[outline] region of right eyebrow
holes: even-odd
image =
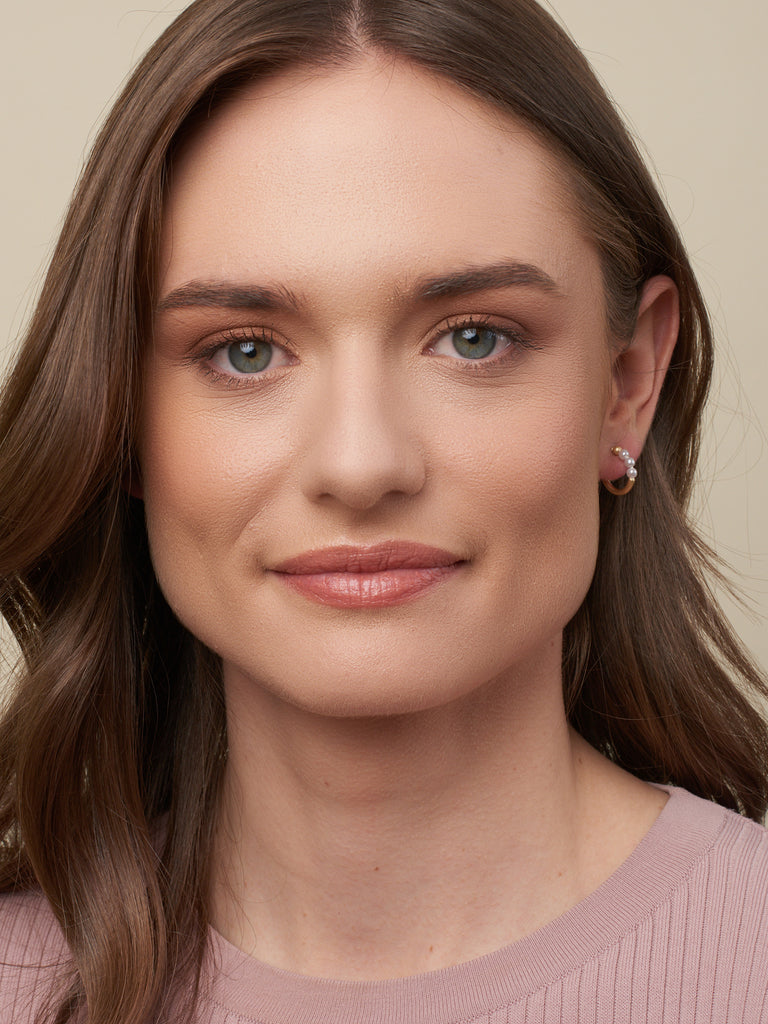
[[[156,308],[157,313],[169,310],[199,307],[239,309],[297,310],[300,304],[297,298],[289,289],[252,285],[240,285],[226,282],[213,284],[193,281],[174,289],[161,299]]]

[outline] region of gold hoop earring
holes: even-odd
[[[603,480],[602,483],[610,493],[618,496],[622,496],[628,493],[633,487],[638,474],[634,458],[632,458],[628,451],[620,446],[614,446],[611,450],[612,454],[620,459],[624,462],[625,468],[626,483],[620,487],[615,486],[610,480]]]

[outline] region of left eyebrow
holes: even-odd
[[[487,266],[474,266],[443,276],[424,278],[419,280],[413,289],[415,298],[423,300],[464,295],[491,289],[499,289],[515,286],[533,286],[551,294],[560,294],[560,290],[554,279],[535,265],[513,261],[503,261]]]

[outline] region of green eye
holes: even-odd
[[[268,367],[272,358],[273,348],[271,344],[265,341],[248,340],[229,345],[227,349],[228,360],[233,368],[243,374],[256,373],[262,371]]]
[[[488,328],[476,327],[468,327],[455,330],[451,334],[451,341],[457,353],[466,359],[480,359],[488,356],[494,351],[499,337],[497,332]]]

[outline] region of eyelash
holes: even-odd
[[[206,375],[216,383],[232,389],[253,387],[257,381],[261,382],[272,377],[277,367],[253,374],[236,375],[234,368],[232,373],[223,372],[211,364],[211,360],[220,352],[224,351],[231,346],[248,342],[265,343],[284,352],[295,359],[294,354],[284,345],[276,340],[273,332],[268,329],[239,328],[224,331],[214,343],[192,354],[189,359],[190,363],[198,364]]]
[[[447,321],[435,332],[436,336],[430,347],[434,346],[445,336],[460,330],[488,331],[506,339],[511,343],[500,353],[494,353],[488,357],[475,360],[448,356],[444,357],[459,364],[464,372],[479,374],[491,372],[510,361],[521,350],[535,350],[539,347],[515,328],[501,323],[490,316],[469,316],[452,318]]]
[[[488,316],[467,316],[452,318],[440,325],[433,333],[433,340],[427,348],[431,349],[447,335],[460,330],[488,331],[510,341],[508,346],[500,353],[477,359],[437,355],[461,365],[461,372],[476,374],[489,373],[508,362],[521,350],[535,350],[539,347],[517,330]],[[294,354],[285,345],[276,341],[273,332],[268,329],[239,328],[226,331],[212,344],[192,355],[189,361],[200,365],[204,373],[216,382],[230,388],[247,388],[272,377],[277,367],[252,374],[223,373],[209,362],[219,353],[233,345],[247,342],[266,343],[294,358]]]

